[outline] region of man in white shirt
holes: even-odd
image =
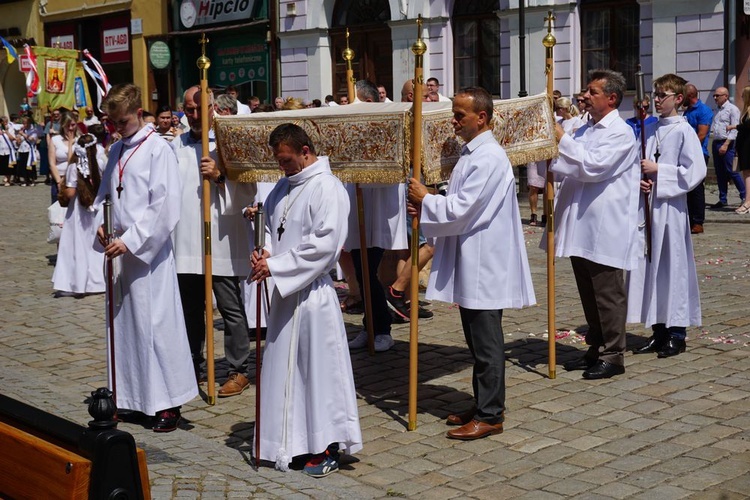
[[[85,108],[85,112],[86,116],[83,121],[84,125],[88,128],[90,126],[95,124],[99,124],[100,122],[98,118],[94,113],[93,108],[89,106]]]
[[[591,73],[587,89],[583,96],[591,120],[572,136],[566,134],[560,124],[555,124],[560,156],[549,168],[561,182],[555,204],[555,249],[557,257],[570,257],[589,330],[586,335],[586,342],[590,347],[582,358],[563,364],[566,370],[584,370],[583,377],[587,379],[607,378],[624,373],[624,355],[626,340],[627,297],[623,272],[637,267],[639,251],[643,251],[642,242],[637,238],[640,176],[639,153],[632,130],[617,112],[626,88],[626,81],[620,73],[609,70],[596,70]],[[546,248],[546,234],[541,245]]]
[[[387,97],[387,92],[385,86],[382,84],[377,84],[377,87],[379,95],[380,102],[389,103],[393,101]]]
[[[242,103],[239,98],[237,88],[233,85],[229,85],[224,92],[235,99],[237,103],[237,115],[250,114],[252,111],[250,107]]]
[[[437,78],[432,77],[427,79],[426,86],[426,92],[433,92],[437,93],[438,97],[438,102],[450,102],[451,99],[439,93],[439,89],[440,85]]]
[[[472,440],[503,432],[505,389],[504,345],[501,321],[503,308],[518,308],[534,304],[535,300],[515,189],[515,181],[509,159],[492,134],[490,127],[493,111],[492,96],[484,89],[476,87],[462,90],[453,101],[453,125],[456,135],[465,141],[460,158],[451,174],[446,196],[428,193],[427,188],[414,178],[409,180],[409,213],[418,218],[425,237],[436,238],[435,253],[426,298],[458,304],[466,342],[474,358],[473,383],[475,406],[464,413],[448,416],[447,424],[461,426],[446,433],[450,439]]]
[[[735,141],[737,134],[737,129],[727,130],[728,125],[738,125],[740,117],[740,112],[737,106],[730,102],[728,88],[720,87],[715,90],[713,96],[718,108],[711,125],[710,133],[713,139],[712,150],[719,194],[719,201],[709,207],[713,209],[719,209],[727,206],[728,181],[732,180],[738,190],[741,199],[744,203],[746,195],[744,182],[740,173],[733,171],[732,167],[735,154]]]

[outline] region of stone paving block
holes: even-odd
[[[593,490],[593,492],[598,494],[603,495],[607,498],[626,499],[631,498],[642,491],[642,489],[632,485],[624,483],[618,481],[598,488]]]
[[[591,468],[598,467],[616,458],[617,455],[614,455],[597,451],[593,451],[589,450],[570,457],[565,461],[568,463],[589,469]]]
[[[646,490],[657,486],[663,484],[667,481],[672,479],[671,475],[656,471],[646,469],[648,470],[642,470],[624,477],[621,481]]]
[[[660,485],[648,491],[632,497],[636,499],[649,500],[656,498],[667,500],[685,498],[691,493],[689,491],[672,485]]]
[[[568,498],[575,497],[585,492],[593,489],[592,485],[586,482],[570,478],[554,481],[542,489],[549,492],[563,495]]]
[[[533,453],[549,446],[552,446],[559,443],[559,441],[551,438],[540,437],[538,438],[533,438],[527,441],[522,442],[512,446],[511,449],[525,453]]]
[[[526,491],[503,483],[502,487],[491,486],[489,487],[479,489],[472,492],[471,497],[480,500],[507,500],[517,498],[526,493]]]

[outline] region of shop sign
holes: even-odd
[[[149,50],[149,59],[152,66],[156,69],[164,69],[169,66],[171,59],[171,53],[168,44],[162,41],[154,41]]]
[[[61,36],[53,36],[51,39],[52,47],[57,48],[72,50],[74,49],[74,35],[63,35]]]
[[[19,69],[20,71],[25,73],[31,71],[32,68],[29,57],[25,54],[19,54]]]
[[[211,57],[212,63],[209,70],[211,74],[210,80],[216,82],[219,86],[236,85],[255,80],[268,81],[268,54],[265,39],[250,39],[242,37],[240,38],[230,38],[219,41],[214,45]]]
[[[180,6],[180,17],[183,28],[189,29],[195,26],[199,26],[234,21],[250,19],[257,0],[183,0]]]
[[[109,54],[123,52],[127,52],[129,49],[129,37],[127,27],[103,30],[103,46],[105,54]]]

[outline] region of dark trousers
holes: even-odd
[[[586,335],[586,342],[590,347],[587,357],[599,359],[619,366],[624,366],[624,353],[626,345],[626,332],[625,327],[627,312],[627,297],[622,270],[600,264],[578,257],[571,257],[571,262],[589,329]]]
[[[712,149],[714,165],[717,178],[717,184],[719,192],[719,201],[724,204],[727,204],[728,184],[731,179],[738,190],[741,199],[744,200],[746,196],[744,182],[740,173],[732,171],[732,165],[735,154],[734,141],[724,155],[719,154],[719,150],[725,141],[720,139],[715,139],[712,144]]]
[[[212,285],[218,308],[224,321],[224,344],[226,358],[230,366],[230,373],[247,374],[249,351],[249,329],[238,277],[228,276],[213,276]],[[205,339],[205,307],[204,276],[193,274],[178,274],[178,281],[190,348],[196,373],[204,359],[202,352]],[[213,307],[209,297],[208,307]]]
[[[369,247],[367,251],[369,273],[370,287],[369,289],[372,307],[374,335],[390,334],[391,330],[391,317],[383,288],[377,276],[378,268],[384,253],[384,249],[377,247]],[[360,285],[361,297],[364,301],[364,285],[360,249],[354,249],[350,251],[354,265],[356,277]],[[366,325],[366,317],[363,317],[363,324]]]
[[[652,325],[652,329],[654,337],[660,341],[667,342],[671,338],[684,341],[686,338],[686,327],[675,327],[675,326],[667,328],[664,323],[660,323]]]
[[[475,419],[484,422],[492,424],[503,422],[504,418],[505,384],[505,364],[504,343],[502,327],[502,310],[476,310],[459,307],[460,315],[465,338],[470,351],[474,358],[472,381],[475,401],[477,409]]]
[[[689,222],[691,226],[695,224],[703,224],[705,219],[705,188],[704,181],[700,181],[702,182],[692,190],[687,193],[687,203],[689,219]],[[709,157],[704,155],[705,164],[708,165]]]
[[[16,170],[16,174],[17,182],[21,182],[21,179],[24,178],[26,183],[30,182],[36,178],[36,167],[32,162],[29,166],[30,153],[18,153],[17,157]]]

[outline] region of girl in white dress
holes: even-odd
[[[61,192],[61,200],[67,201],[67,211],[60,240],[57,262],[53,276],[53,288],[58,291],[76,294],[103,293],[105,289],[103,269],[104,263],[104,253],[95,249],[97,229],[102,222],[101,214],[94,208],[93,203],[101,181],[101,171],[97,153],[97,141],[93,135],[88,134],[79,138],[74,148],[76,163],[72,163],[66,170],[65,188]]]

